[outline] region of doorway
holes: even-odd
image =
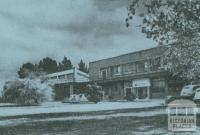
[[[125,90],[125,95],[124,93],[125,96],[130,95],[132,95],[132,87],[126,87]]]
[[[145,99],[149,98],[149,92],[148,94],[149,88],[147,87],[137,87],[135,88],[136,98],[141,99]]]

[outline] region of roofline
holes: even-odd
[[[140,53],[140,52],[152,50],[160,47],[165,47],[163,46],[155,46],[157,47],[153,47],[146,49],[140,50],[128,53],[119,55],[118,56],[110,57],[98,60],[90,62],[89,61],[89,65],[91,63],[93,63],[101,61],[110,59],[119,57],[132,54]]]
[[[80,73],[85,75],[89,77],[89,74],[82,71],[78,69],[74,69],[76,70]]]
[[[74,68],[62,71],[51,73],[46,75],[49,76],[59,74],[65,73],[65,72],[69,71],[69,73],[74,73],[74,70],[76,70],[76,71],[89,77],[90,76],[86,73],[81,71],[74,67]]]
[[[69,74],[71,70],[73,73],[73,69],[69,69],[69,70],[60,71],[48,74],[46,75],[49,76],[59,74],[66,73],[64,72],[69,71]]]

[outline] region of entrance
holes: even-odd
[[[133,80],[133,86],[135,95],[137,99],[149,99],[150,97],[150,84],[151,86],[150,81],[149,79],[140,79],[138,80]]]
[[[126,89],[125,87],[125,96],[130,95],[132,95],[132,88],[131,87],[127,87]]]
[[[148,98],[148,87],[138,87],[136,88],[135,89],[136,97],[139,99],[144,99]]]

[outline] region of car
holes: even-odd
[[[69,98],[66,98],[62,101],[65,103],[84,103],[89,102],[89,101],[86,94],[72,94],[72,96],[71,94]]]
[[[200,88],[197,88],[195,94],[195,95],[193,99],[196,103],[200,104]]]
[[[189,100],[193,100],[191,96],[167,96],[165,100],[165,104],[169,104],[171,102],[175,100],[185,99]]]
[[[200,85],[187,85],[182,88],[180,96],[185,97],[185,96],[194,97],[195,93],[197,88],[200,88]]]

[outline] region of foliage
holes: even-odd
[[[200,74],[200,47],[199,42],[200,38],[199,33],[200,35],[200,1],[198,0],[155,0],[148,0],[150,1],[142,0],[134,0],[128,9],[129,12],[126,21],[127,28],[130,24],[130,20],[133,20],[133,15],[139,15],[142,20],[140,27],[142,33],[146,34],[147,38],[150,38],[158,42],[159,45],[165,45],[169,48],[165,55],[166,55],[166,61],[170,64],[173,75],[188,79],[189,80],[194,80],[198,78]]]
[[[87,65],[83,62],[82,58],[80,62],[78,65],[78,69],[83,72],[88,73],[89,71]]]
[[[68,59],[65,55],[62,61],[63,62],[59,62],[58,69],[60,71],[68,70],[73,68],[73,66],[70,60],[71,59]]]
[[[35,71],[35,65],[31,63],[28,62],[28,63],[23,64],[22,67],[21,66],[18,72],[19,78],[23,78],[27,77],[30,73]]]
[[[102,93],[99,91],[101,91],[101,87],[96,84],[97,83],[91,83],[93,84],[89,84],[87,87],[86,94],[89,95],[88,100],[92,102],[95,102],[96,103],[100,101],[102,97]]]
[[[40,79],[17,79],[15,80],[6,82],[2,93],[2,101],[4,102],[15,103],[25,105],[35,105],[39,104],[44,101],[52,100],[54,95],[52,91],[53,91],[52,88],[45,83],[41,83]]]
[[[39,76],[50,73],[54,73],[54,72],[67,70],[72,69],[73,65],[72,66],[71,60],[66,57],[64,57],[62,61],[57,64],[57,62],[57,61],[52,59],[48,57],[46,57],[39,61],[39,63],[33,64],[29,62],[22,64],[22,65],[17,73],[18,73],[19,78],[23,78],[22,79],[33,75],[34,73],[34,76]]]
[[[45,58],[39,62],[39,64],[38,68],[47,73],[51,73],[56,72],[58,71],[57,64],[56,60],[54,60],[48,57]]]
[[[133,101],[135,99],[135,95],[131,93],[129,94],[127,94],[124,98],[129,101]]]

